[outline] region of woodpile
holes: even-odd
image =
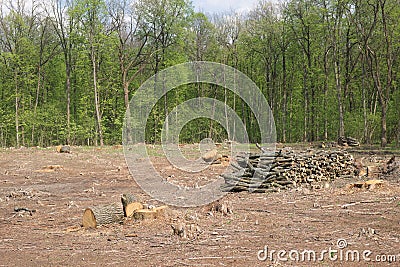
[[[326,151],[322,150],[318,151],[310,150],[296,153],[292,150],[275,152],[268,152],[263,149],[261,154],[238,155],[237,159],[237,163],[231,161],[231,166],[236,170],[232,173],[228,174],[221,174],[225,181],[222,190],[236,192],[241,191],[247,191],[263,193],[266,192],[274,192],[286,189],[297,187],[303,184],[310,184],[322,182],[328,182],[342,176],[351,176],[355,175],[354,159],[347,151]]]
[[[358,141],[357,140],[357,139],[350,137],[346,137],[342,136],[338,138],[338,144],[341,146],[349,146],[353,147],[358,146],[360,145]]]

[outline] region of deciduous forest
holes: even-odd
[[[188,61],[213,61],[231,66],[246,74],[255,82],[267,99],[274,115],[278,142],[305,142],[336,140],[340,136],[351,136],[366,144],[400,145],[400,92],[399,88],[400,20],[400,0],[290,0],[278,2],[261,1],[248,13],[207,14],[196,12],[189,0],[52,0],[44,1],[2,0],[0,14],[0,146],[48,146],[63,143],[74,145],[107,145],[120,143],[125,112],[131,98],[142,83],[162,69]],[[257,124],[250,110],[240,98],[224,88],[206,84],[192,84],[173,89],[154,108],[148,122],[148,143],[160,142],[161,129],[166,115],[177,105],[191,98],[208,97],[220,100],[235,110],[246,126],[251,143],[258,141]],[[185,126],[180,136],[182,142],[198,142],[207,136],[220,141],[227,138],[225,130],[210,119],[196,119]]]

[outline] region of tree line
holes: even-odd
[[[11,0],[0,2],[0,146],[45,146],[63,143],[79,145],[99,145],[120,143],[124,116],[131,97],[144,81],[161,70],[179,63],[190,61],[212,61],[232,66],[249,76],[267,98],[274,115],[277,129],[277,141],[284,142],[335,140],[340,136],[352,136],[367,144],[380,143],[383,147],[389,144],[400,145],[400,94],[398,77],[400,44],[400,0],[289,0],[278,3],[261,0],[249,13],[236,13],[206,14],[196,11],[189,0],[59,0],[37,1]],[[248,106],[237,96],[224,88],[208,84],[191,84],[177,88],[165,95],[154,108],[148,121],[146,138],[148,142],[159,142],[162,128],[166,115],[178,104],[195,97],[209,97],[220,100],[235,110],[246,126],[251,143],[259,140],[258,125]],[[197,142],[206,137],[222,140],[227,137],[226,131],[218,124],[209,119],[200,118],[185,125],[180,136],[182,142]]]

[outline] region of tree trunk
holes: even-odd
[[[283,106],[282,125],[282,142],[285,143],[286,143],[286,134],[287,128],[286,130],[287,112],[287,80],[286,61],[286,54],[284,49],[282,49],[282,64],[283,80],[283,85],[282,83],[283,90]]]
[[[93,45],[92,43],[91,54],[92,61],[93,75],[94,97],[95,103],[95,110],[96,114],[97,128],[99,136],[100,146],[104,146],[102,127],[101,122],[101,118],[100,107],[98,90],[97,81],[97,68],[96,63],[97,65],[96,57]]]
[[[400,146],[400,117],[400,113],[398,113],[398,117],[399,119],[398,119],[397,134],[397,146]]]
[[[67,137],[66,144],[68,144],[68,146],[71,142],[70,138],[71,134],[70,123],[70,105],[71,101],[70,96],[71,89],[70,76],[71,69],[70,64],[66,64],[66,94],[67,102],[66,100],[67,124]]]
[[[37,109],[39,100],[39,96],[41,84],[41,59],[38,65],[38,73],[37,82],[36,93],[34,109],[34,116],[36,116]],[[36,123],[34,123],[32,124],[31,137],[31,144],[34,145],[34,136]]]
[[[338,105],[339,119],[339,131],[338,133],[339,137],[344,136],[345,136],[344,123],[343,105],[342,102],[342,91],[340,77],[340,64],[338,61],[340,60],[336,59],[338,60],[335,60],[335,79],[337,94]]]
[[[387,119],[386,121],[387,113],[387,109],[386,104],[385,102],[381,104],[381,113],[382,111],[381,118],[381,147],[386,147],[387,143]]]
[[[362,88],[362,101],[363,109],[364,125],[364,129],[363,133],[364,139],[364,143],[369,144],[370,144],[370,141],[368,133],[368,125],[367,106],[366,94],[365,85],[366,87],[365,80],[365,72],[366,74],[365,65],[365,59],[363,55],[362,58],[362,80],[361,84]]]
[[[308,74],[307,71],[307,67],[303,67],[305,68],[304,71],[303,84],[304,102],[304,119],[303,123],[304,123],[303,142],[307,142],[308,138],[308,133],[307,135],[308,129],[308,97],[307,78]]]
[[[209,130],[208,138],[210,138],[212,139],[213,130],[213,126],[215,113],[216,101],[217,101],[216,96],[217,98],[217,86],[215,85],[213,85],[214,89],[214,95],[213,99],[212,112],[210,121]]]
[[[14,72],[15,91],[15,120],[16,138],[16,147],[18,148],[20,147],[19,132],[19,101],[18,78],[18,74],[16,69]]]

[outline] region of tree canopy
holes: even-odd
[[[400,20],[400,0],[287,0],[279,3],[262,0],[249,13],[241,14],[233,12],[218,14],[197,13],[189,0],[50,0],[45,2],[39,1],[7,0],[0,2],[0,146],[46,146],[64,143],[79,145],[97,145],[121,143],[121,135],[124,117],[130,99],[143,82],[161,70],[179,63],[190,61],[213,61],[234,67],[246,74],[255,82],[267,99],[274,114],[278,141],[287,142],[334,140],[343,135],[358,138],[362,143],[400,144],[400,92],[399,88]],[[207,84],[189,84],[175,89],[164,96],[153,110],[148,122],[147,142],[160,142],[162,126],[169,112],[185,100],[201,97],[210,97],[221,101],[232,108],[244,122],[251,142],[258,142],[259,134],[254,115],[239,97],[225,88]],[[222,141],[228,134],[220,125],[209,119],[200,118],[185,125],[180,136],[182,142],[198,142],[207,136]]]

